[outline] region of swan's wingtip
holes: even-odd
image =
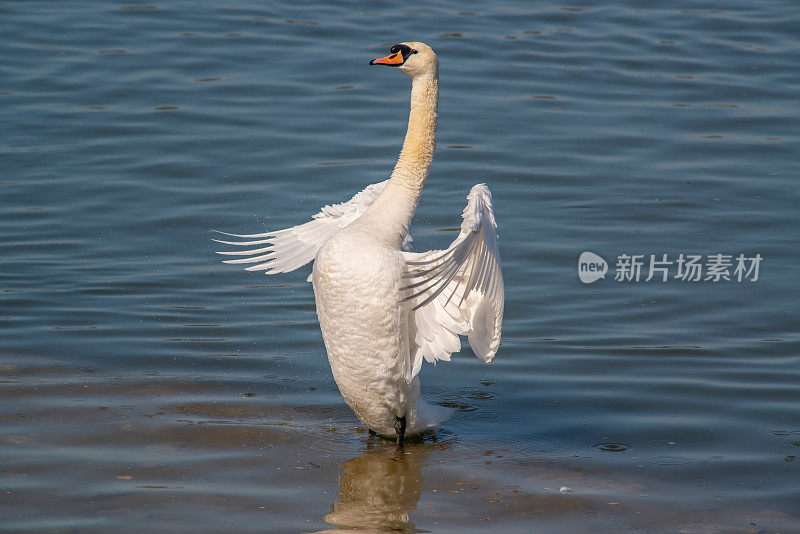
[[[217,233],[223,235],[240,238],[246,239],[251,238],[257,238],[274,237],[276,232],[271,232],[256,234],[238,234],[230,233],[212,229],[208,231],[210,232]]]
[[[241,237],[240,235],[236,234],[229,233],[221,231],[214,229],[208,231],[210,232],[228,236],[237,237]]]
[[[474,191],[488,191],[490,190],[486,183],[481,182],[476,184],[471,188],[471,192]]]

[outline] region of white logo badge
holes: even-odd
[[[608,265],[604,259],[598,255],[592,252],[587,251],[580,254],[578,261],[578,273],[580,281],[586,284],[592,283],[604,277],[608,270]]]

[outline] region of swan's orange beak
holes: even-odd
[[[396,67],[402,65],[405,61],[402,53],[398,51],[398,52],[382,58],[370,60],[370,65],[383,65],[392,66]]]

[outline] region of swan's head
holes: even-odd
[[[413,78],[427,74],[438,75],[438,60],[436,55],[432,49],[426,44],[419,42],[405,42],[394,45],[390,48],[388,56],[370,61],[370,65],[384,65],[400,69]]]

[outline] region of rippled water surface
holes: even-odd
[[[112,1],[7,1],[0,3],[0,407],[0,530],[10,532],[310,532],[336,528],[445,532],[800,531],[800,356],[798,349],[800,39],[797,2],[533,2],[461,3],[193,2],[174,0],[150,4]],[[485,181],[494,193],[507,295],[503,345],[491,367],[477,361],[468,347],[452,362],[422,368],[423,395],[458,412],[436,435],[397,451],[392,444],[368,436],[338,394],[326,360],[306,269],[272,278],[218,263],[209,229],[253,233],[302,223],[324,204],[343,201],[366,185],[387,178],[403,138],[410,87],[405,75],[367,63],[403,39],[426,41],[440,57],[440,123],[437,155],[412,228],[419,251],[452,241],[470,186]],[[614,280],[619,255],[761,255],[759,280],[686,282],[673,278],[623,282]],[[578,281],[577,260],[582,251],[593,251],[610,263],[606,277],[588,286]]]

